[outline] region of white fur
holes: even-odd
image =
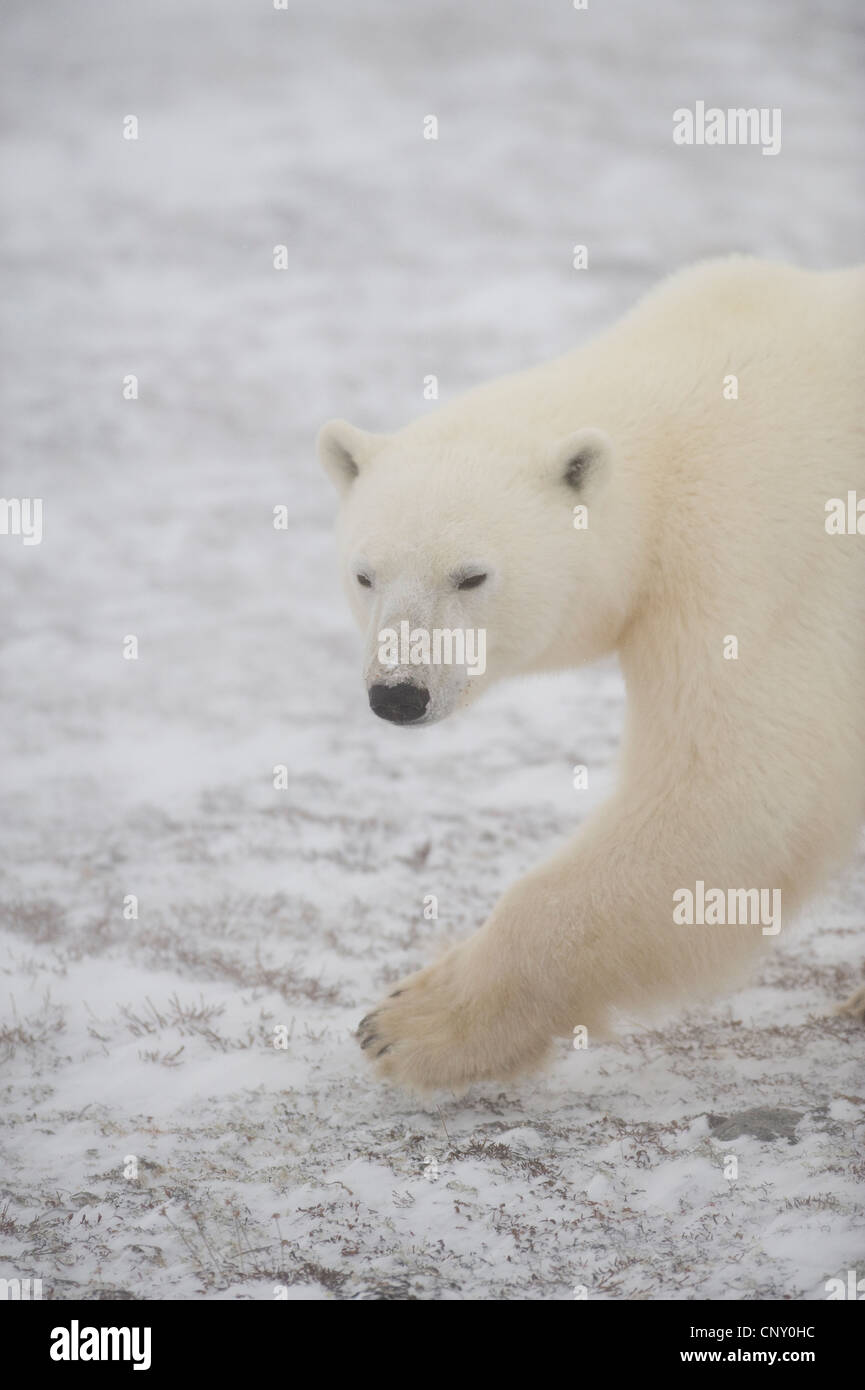
[[[739,976],[768,941],[758,926],[679,926],[673,922],[673,893],[702,879],[708,887],[781,889],[785,924],[806,895],[848,854],[865,810],[865,536],[827,535],[824,504],[853,490],[865,498],[865,270],[814,273],[737,257],[696,266],[667,280],[600,339],[555,361],[483,386],[390,436],[370,436],[336,421],[321,431],[321,458],[342,492],[339,532],[347,593],[367,640],[367,680],[406,678],[382,672],[376,660],[377,631],[402,616],[414,625],[486,627],[487,674],[468,681],[451,667],[431,672],[431,719],[475,699],[490,682],[512,674],[569,667],[617,650],[629,692],[618,790],[575,839],[507,892],[476,935],[410,979],[361,1025],[364,1044],[384,1075],[418,1089],[511,1076],[540,1062],[553,1036],[587,1025],[590,1037],[607,1034],[617,1018],[710,993]],[[595,454],[578,491],[563,483],[562,466],[587,440]],[[462,593],[453,581],[468,566],[489,574],[482,587]],[[572,507],[588,506],[588,530],[573,529]],[[738,400],[724,399],[724,378],[738,377]],[[724,660],[725,637],[738,638],[738,660]],[[374,589],[360,589],[358,569],[374,573]]]

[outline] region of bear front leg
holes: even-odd
[[[406,979],[359,1025],[359,1043],[382,1077],[420,1093],[441,1087],[458,1090],[478,1081],[504,1081],[532,1071],[544,1061],[555,1036],[569,1036],[582,1025],[592,1041],[610,1035],[619,1016],[640,1016],[678,1000],[692,1002],[737,978],[767,941],[759,925],[678,925],[674,920],[674,892],[701,879],[722,888],[784,888],[785,907],[792,906],[793,885],[757,837],[737,833],[735,855],[724,852],[731,840],[704,819],[702,825],[687,804],[623,809],[624,796],[607,805],[578,838],[555,857],[508,890],[483,928],[434,963]]]
[[[596,1034],[601,1032],[600,980],[587,978],[584,960],[592,900],[608,896],[600,889],[606,878],[614,882],[620,870],[604,861],[585,833],[562,853],[521,880],[502,897],[488,921],[472,937],[447,951],[439,960],[405,979],[359,1024],[359,1043],[381,1077],[421,1094],[437,1088],[464,1089],[475,1081],[507,1081],[537,1069],[544,1062],[556,1034],[570,1034],[576,1025],[592,1023]],[[579,1006],[587,991],[594,996],[592,1010]]]

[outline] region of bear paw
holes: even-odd
[[[468,943],[452,949],[438,962],[406,978],[360,1024],[356,1036],[380,1076],[414,1092],[424,1093],[440,1088],[463,1090],[476,1081],[505,1081],[537,1068],[548,1054],[551,1038],[515,982],[487,978]]]

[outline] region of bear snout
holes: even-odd
[[[412,682],[401,682],[391,685],[376,683],[369,689],[369,701],[372,711],[381,718],[400,724],[412,723],[422,718],[428,706],[430,697],[427,689]]]

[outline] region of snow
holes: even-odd
[[[42,1277],[46,1296],[212,1299],[570,1299],[579,1284],[594,1298],[821,1299],[825,1279],[865,1268],[863,1031],[830,1010],[862,980],[865,849],[776,948],[761,976],[735,997],[582,1053],[563,1042],[542,1078],[423,1106],[371,1081],[351,1031],[385,987],[480,922],[504,887],[571,833],[611,783],[624,699],[614,665],[493,691],[482,708],[420,733],[390,729],[367,712],[357,645],[336,579],[330,490],[312,458],[315,429],[332,413],[386,430],[425,410],[423,376],[437,373],[443,400],[492,374],[542,360],[590,336],[667,270],[702,256],[739,249],[824,267],[861,256],[861,31],[856,4],[697,7],[682,0],[573,7],[500,1],[392,7],[379,0],[300,0],[285,11],[237,0],[47,0],[6,5],[1,157],[8,198],[2,238],[4,495],[44,498],[43,544],[0,537],[3,858],[0,873],[4,1151],[0,1184],[0,1277]],[[783,150],[673,147],[672,110],[694,102],[783,108]],[[796,1111],[793,1129],[720,1139],[714,1127],[752,1112]],[[572,790],[574,764],[590,767],[589,791]],[[589,245],[589,270],[571,269],[574,244]],[[138,142],[120,138],[126,114],[140,118]],[[425,894],[439,896],[439,922],[423,919]],[[441,122],[437,143],[420,136],[428,113]],[[137,402],[121,395],[127,373],[140,377]],[[139,637],[139,660],[121,658],[126,635]],[[288,246],[289,269],[273,270],[274,245]],[[275,505],[288,506],[288,530],[273,530]],[[273,789],[276,764],[289,767],[288,789]],[[138,920],[122,916],[127,894],[139,897]]]

